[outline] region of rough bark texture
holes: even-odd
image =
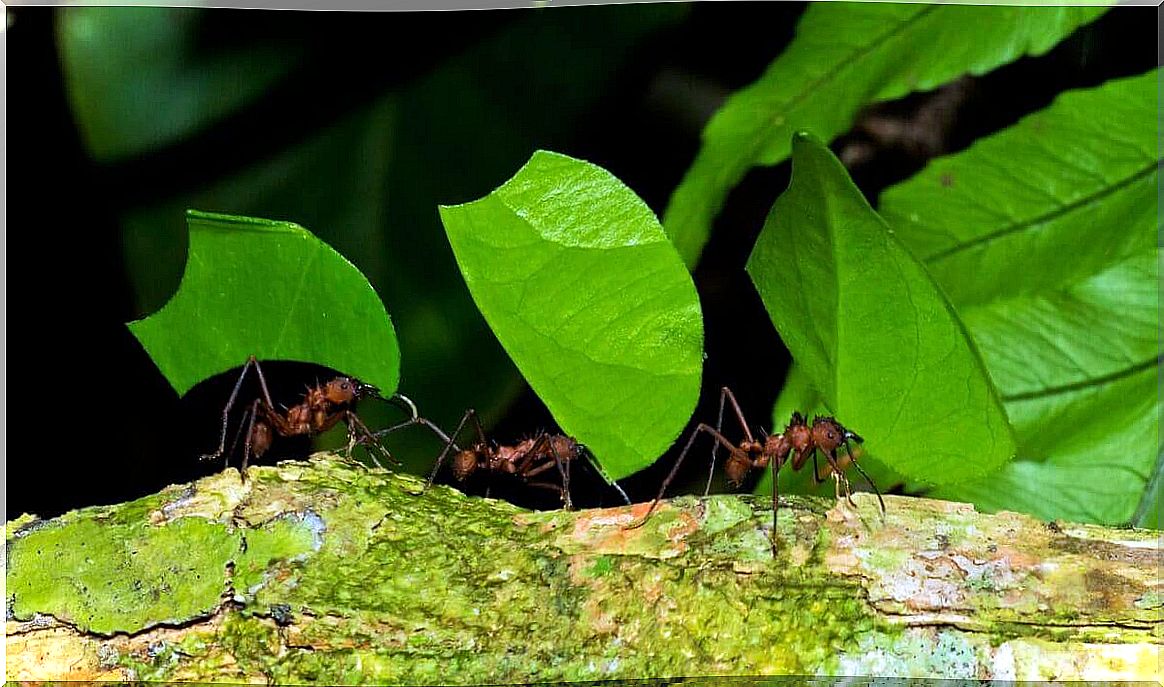
[[[622,528],[646,507],[534,513],[439,486],[422,495],[418,478],[366,470],[321,454],[310,460],[252,469],[245,485],[234,469],[124,505],[79,510],[47,522],[26,516],[7,524],[7,677],[16,680],[140,679],[300,683],[488,683],[710,675],[802,674],[952,677],[1021,680],[1064,679],[1159,680],[1164,642],[1160,533],[1047,523],[1016,514],[984,515],[958,503],[890,497],[884,523],[873,499],[855,495],[858,508],[812,499],[786,498],[779,514],[780,555],[773,560],[767,537],[771,520],[766,501],[734,496],[675,499],[638,530]]]

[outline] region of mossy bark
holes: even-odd
[[[366,470],[321,453],[310,460],[252,469],[245,484],[234,469],[124,505],[80,510],[46,522],[27,516],[7,525],[7,677],[18,680],[178,680],[298,683],[488,683],[757,674],[920,676],[1009,679],[1159,679],[1164,635],[1160,533],[1045,523],[1016,514],[981,515],[965,504],[889,497],[884,522],[874,500],[857,494],[857,508],[813,499],[787,498],[780,512],[778,556],[769,547],[770,512],[764,500],[733,496],[675,499],[640,529],[624,529],[646,507],[534,513],[439,486],[423,494],[417,478]]]

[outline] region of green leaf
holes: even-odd
[[[550,152],[538,151],[516,175],[488,196],[466,204],[441,208],[441,218],[472,296],[501,343],[563,429],[587,445],[612,479],[620,479],[649,465],[673,442],[691,415],[698,398],[702,367],[702,318],[698,297],[690,276],[650,209],[612,174],[594,165]]]
[[[251,354],[262,360],[294,360],[322,364],[378,386],[385,396],[395,392],[399,375],[399,350],[391,322],[379,298],[359,270],[328,245],[294,223],[189,211],[187,217],[190,234],[189,257],[179,290],[159,312],[127,325],[178,393],[184,394],[199,381],[242,365]]]
[[[904,249],[850,180],[841,164],[820,140],[803,133],[793,137],[793,178],[787,191],[776,201],[746,267],[773,321],[811,387],[818,390],[840,421],[863,436],[873,454],[893,457],[893,468],[906,477],[930,484],[952,484],[996,470],[1013,456],[1014,444],[1001,403],[959,319],[920,263]]]
[[[950,485],[939,492],[942,497],[971,500],[985,509],[1014,509],[1046,517],[1112,524],[1125,523],[1132,517],[1159,454],[1157,374],[1159,355],[1159,270],[1157,198],[1159,151],[1156,121],[1158,70],[1114,81],[1096,88],[1065,93],[1049,107],[956,155],[937,159],[915,177],[884,192],[881,205],[884,216],[923,261],[955,305],[976,342],[1007,409],[1018,439],[1018,460],[985,483]]]
[[[798,27],[795,39],[758,81],[731,96],[703,130],[703,147],[672,197],[663,218],[666,230],[689,266],[695,264],[710,232],[711,224],[729,192],[753,165],[775,165],[788,157],[791,133],[806,127],[828,140],[848,130],[860,109],[871,102],[897,99],[911,92],[931,90],[966,73],[979,75],[1026,55],[1042,55],[1078,27],[1095,19],[1108,9],[1101,7],[1017,7],[828,2],[810,5]]]

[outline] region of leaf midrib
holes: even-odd
[[[992,232],[978,236],[973,239],[953,246],[923,258],[924,262],[929,265],[939,262],[966,250],[1045,224],[1091,205],[1099,203],[1120,191],[1145,178],[1161,166],[1158,160],[1137,170],[1132,174],[1117,182],[1106,186],[1092,193],[1047,212],[1001,228]]]
[[[1130,377],[1159,365],[1164,356],[1160,356],[1136,363],[1111,373],[1057,386],[1049,387],[1035,391],[1017,393],[1002,396],[1003,402],[1023,401],[1047,398],[1106,384]]]
[[[924,9],[866,44],[857,50],[812,81],[805,84],[801,90],[783,103],[782,107],[767,117],[765,129],[780,129],[787,121],[787,115],[803,104],[808,99],[817,95],[819,87],[834,80],[836,76],[891,40],[898,34],[911,28],[913,24],[931,13],[940,6],[935,5]],[[763,150],[769,143],[770,137],[754,136],[750,137],[750,145],[746,147],[747,158],[754,163],[758,156],[758,151]],[[766,74],[747,88],[746,92],[763,84]]]

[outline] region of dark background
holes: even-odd
[[[217,442],[218,415],[235,377],[223,374],[179,399],[123,324],[160,306],[156,293],[172,291],[181,270],[182,239],[158,259],[159,278],[133,267],[126,241],[126,217],[145,208],[182,204],[213,180],[238,174],[316,135],[388,93],[423,93],[430,103],[444,97],[427,79],[475,57],[473,46],[500,39],[532,11],[353,14],[224,10],[203,10],[196,27],[195,55],[265,42],[297,55],[295,69],[246,104],[173,142],[120,159],[99,159],[88,151],[69,101],[54,24],[65,9],[7,8],[7,164],[8,319],[7,518],[31,511],[47,518],[75,507],[124,501],[220,469],[196,459]],[[469,301],[435,216],[435,205],[477,198],[506,179],[536,147],[550,148],[600,164],[619,177],[661,215],[671,192],[696,154],[701,126],[727,94],[755,80],[791,39],[802,3],[730,3],[549,9],[540,12],[541,26],[567,32],[585,12],[617,27],[622,21],[655,25],[639,33],[597,91],[569,101],[575,111],[532,114],[529,141],[518,141],[490,167],[479,160],[456,161],[468,182],[449,179],[419,165],[398,176],[391,192],[433,207],[430,223],[407,227],[418,249],[391,259],[421,262],[442,284],[407,290],[366,268],[393,315],[418,300],[467,311]],[[954,151],[1047,105],[1059,92],[1145,71],[1157,65],[1155,8],[1116,8],[1042,57],[1022,59],[987,75],[875,108],[833,146],[868,197],[918,171],[932,155]],[[692,422],[713,418],[720,385],[731,386],[754,425],[770,426],[771,408],[790,361],[742,267],[772,202],[788,183],[789,165],[753,171],[729,198],[695,275],[704,310],[707,354],[702,398]],[[402,388],[436,421],[451,428],[467,406],[480,407],[494,437],[506,443],[554,425],[538,399],[524,387],[482,322],[452,333],[485,357],[438,358],[413,368],[405,345]],[[267,205],[204,208],[301,221],[362,267],[380,264],[365,243],[304,219],[295,206]],[[305,384],[327,374],[309,365],[265,364],[276,397],[290,404]],[[523,63],[516,59],[512,71],[480,86],[486,97],[555,103],[555,92],[528,95]],[[651,498],[675,452],[622,484],[636,501]],[[441,447],[430,439],[413,437],[402,450],[411,471],[424,471]],[[582,505],[613,502],[610,492],[595,480],[576,482],[575,501]],[[263,462],[307,453],[305,442],[280,441]],[[706,465],[692,460],[673,491],[694,490]],[[533,506],[553,506],[520,489],[498,493]],[[577,31],[576,44],[600,48],[606,37]],[[453,126],[473,118],[471,110],[425,126]],[[562,69],[552,87],[571,93],[570,69]],[[537,118],[569,120],[555,129]],[[181,233],[184,219],[176,212],[171,220]],[[481,375],[482,359],[497,372]],[[405,119],[402,131],[422,124]]]

